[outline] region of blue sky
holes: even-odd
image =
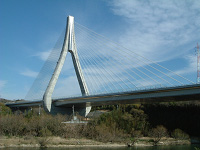
[[[200,0],[171,0],[167,1],[157,0],[146,1],[136,0],[49,0],[0,0],[0,92],[1,98],[14,99],[23,99],[41,68],[49,52],[53,47],[66,25],[66,19],[69,14],[75,17],[75,21],[100,34],[130,49],[135,49],[137,53],[143,56],[159,63],[181,75],[187,77],[196,83],[196,64],[195,47],[197,42],[200,42]],[[76,82],[74,76],[68,76],[64,81],[60,82],[60,86],[57,86],[57,97],[59,94],[58,89],[62,86],[70,85]],[[78,86],[75,86],[72,93],[78,93]],[[72,70],[72,66],[67,68]]]

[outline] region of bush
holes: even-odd
[[[189,135],[180,129],[175,129],[171,134],[172,137],[176,139],[183,140],[189,139]]]
[[[26,123],[25,118],[24,119],[23,115],[5,115],[0,118],[0,132],[2,135],[13,136],[20,136],[24,135]]]
[[[28,135],[39,136],[44,136],[44,134],[42,134],[49,130],[49,133],[51,133],[56,136],[63,136],[64,134],[64,128],[65,124],[61,123],[65,120],[65,116],[59,115],[55,116],[44,114],[40,116],[34,115],[30,117],[26,117],[22,114],[13,114],[11,115],[5,115],[0,117],[0,133],[1,135],[14,136],[24,136]]]
[[[103,123],[102,124],[98,124],[94,123],[97,121],[91,121],[86,127],[85,133],[84,131],[86,137],[103,142],[118,142],[122,140],[123,139],[129,135],[123,133],[123,130],[121,130],[117,128],[115,123],[112,124],[112,128]]]
[[[48,129],[46,128],[48,127],[45,127],[41,129],[39,133],[40,136],[43,137],[47,137],[52,135],[52,132]]]
[[[111,112],[102,114],[101,116],[95,119],[90,121],[87,126],[90,132],[86,132],[87,136],[94,139],[101,141],[117,141],[120,139],[122,140],[128,137],[133,137],[136,139],[144,135],[144,134],[148,128],[147,116],[144,112],[144,111],[140,109],[141,105],[121,105],[117,108],[119,109],[115,109]]]
[[[64,124],[64,129],[63,133],[65,138],[81,138],[85,136],[83,135],[87,135],[86,132],[87,132],[86,129],[86,125],[84,124]]]
[[[127,105],[127,107],[126,108],[124,104],[117,109],[114,110],[109,113],[102,114],[98,119],[97,117],[97,125],[104,124],[108,127],[109,127],[111,131],[116,128],[119,130],[123,130],[123,132],[127,134],[131,134],[132,131],[136,130],[140,130],[142,133],[143,134],[148,126],[147,117],[145,113],[141,110],[136,108],[136,106],[132,105]]]
[[[161,125],[157,126],[158,127],[152,129],[149,134],[150,137],[153,137],[154,141],[154,145],[157,145],[158,143],[161,139],[162,138],[168,136],[168,134],[167,130],[164,126]]]
[[[11,114],[12,112],[10,108],[6,106],[2,103],[0,103],[0,116],[3,115]]]

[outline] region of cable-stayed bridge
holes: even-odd
[[[197,84],[157,63],[150,60],[139,54],[135,50],[130,50],[122,46],[75,22],[74,21],[74,17],[68,16],[66,29],[60,37],[54,48],[45,63],[26,96],[25,100],[31,100],[31,101],[26,102],[6,104],[11,108],[22,109],[35,106],[43,106],[46,111],[53,114],[60,113],[72,113],[72,106],[74,106],[76,111],[78,111],[80,115],[86,116],[89,112],[92,106],[112,104],[127,103],[155,102],[174,101],[185,101],[200,100],[200,84]],[[68,52],[70,53],[74,68],[80,88],[81,95],[72,97],[58,98],[52,98],[53,92],[62,69],[67,56]],[[69,85],[68,88],[71,88],[75,85]],[[33,101],[35,98],[38,101]],[[66,89],[67,92],[70,89]]]

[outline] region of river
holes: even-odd
[[[104,148],[100,147],[102,148],[96,147],[79,147],[81,148],[76,147],[72,148],[73,147],[69,148],[26,148],[28,147],[24,148],[23,147],[15,148],[0,148],[0,150],[195,150],[195,146],[196,147],[200,148],[200,145],[182,145],[180,146],[164,146],[148,147],[125,147],[121,148],[123,147],[117,148],[116,147],[110,148]]]

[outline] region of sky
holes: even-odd
[[[196,82],[197,62],[195,51],[196,44],[200,41],[200,0],[170,0],[166,1],[160,0],[41,0],[0,0],[0,97],[13,100],[16,99],[23,99],[27,93],[43,65],[50,51],[54,46],[58,38],[65,28],[67,16],[71,15],[75,17],[76,22],[120,44],[129,49],[134,49],[139,54],[158,63],[191,80]],[[60,88],[65,86],[65,90],[75,94],[80,93],[74,72],[61,81],[59,81],[55,91],[55,96],[59,96],[64,91]],[[73,66],[69,63],[71,66],[65,67],[65,70],[73,70]]]

